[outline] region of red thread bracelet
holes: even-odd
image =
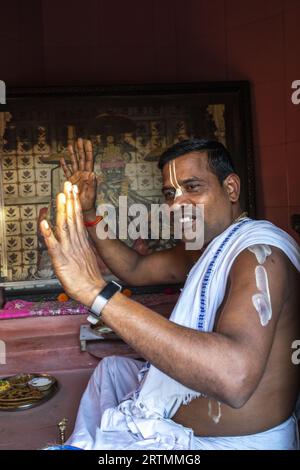
[[[95,220],[94,221],[90,221],[84,222],[84,225],[87,227],[91,227],[96,225],[104,218],[101,216],[96,216]]]

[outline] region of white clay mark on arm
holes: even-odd
[[[249,251],[255,254],[257,260],[259,264],[263,264],[265,261],[267,257],[271,255],[272,251],[269,245],[263,244],[256,244],[258,245],[253,245],[249,247],[248,248]]]
[[[256,284],[258,289],[260,292],[252,296],[252,301],[255,308],[258,313],[260,320],[262,326],[266,326],[272,317],[272,309],[269,288],[267,272],[263,266],[259,265],[255,269]]]

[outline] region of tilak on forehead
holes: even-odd
[[[169,163],[169,168],[170,182],[172,186],[176,189],[174,199],[183,195],[183,192],[180,185],[179,185],[176,174],[176,167],[175,160],[171,160]]]

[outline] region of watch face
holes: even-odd
[[[122,287],[117,283],[113,281],[110,281],[99,294],[100,297],[103,297],[108,300],[112,297],[115,293],[120,291]]]

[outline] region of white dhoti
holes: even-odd
[[[114,450],[135,449],[175,449],[176,445],[171,437],[162,441],[160,435],[155,433],[157,429],[150,420],[138,425],[144,434],[135,430],[121,413],[119,423],[109,423],[111,417],[110,408],[114,413],[117,406],[137,389],[139,381],[139,372],[145,364],[144,362],[122,357],[112,356],[102,360],[95,370],[91,378],[81,401],[74,430],[66,444],[87,450],[106,449]],[[191,436],[192,431],[186,428],[186,434],[190,436],[188,449],[195,450],[293,450],[298,449],[297,421],[292,417],[283,423],[264,432],[252,435],[240,436],[203,437]],[[173,423],[181,430],[182,426]],[[165,420],[167,426],[170,420]]]
[[[109,450],[122,449],[176,449],[181,450],[193,447],[191,443],[193,436],[192,430],[179,425],[168,419],[162,419],[153,418],[145,419],[138,415],[132,416],[131,401],[129,397],[133,396],[142,381],[146,363],[141,361],[115,356],[111,356],[103,359],[96,368],[81,399],[74,430],[65,445],[88,450],[104,449]]]
[[[99,430],[103,414],[107,409],[117,407],[124,398],[129,394],[134,392],[138,385],[138,373],[143,366],[144,362],[123,357],[111,356],[102,360],[96,368],[82,397],[79,408],[74,430],[66,444],[85,449],[95,449],[96,444],[95,439],[96,435]]]

